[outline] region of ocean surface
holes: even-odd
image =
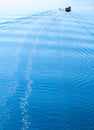
[[[0,22],[0,130],[94,130],[94,24],[93,20],[83,17],[79,15],[74,12],[68,13],[63,11],[55,10],[42,12],[32,15],[19,18],[12,19]]]

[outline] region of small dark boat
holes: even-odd
[[[70,6],[66,8],[65,9],[66,12],[70,12],[71,10],[71,6]]]

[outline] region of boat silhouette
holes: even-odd
[[[66,12],[70,12],[71,10],[71,6],[70,6],[66,8],[65,9]]]

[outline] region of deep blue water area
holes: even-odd
[[[57,10],[48,11],[26,17],[15,19],[11,21],[0,23],[0,130],[94,130],[94,23],[90,20],[80,16],[73,12],[69,13],[64,12]]]

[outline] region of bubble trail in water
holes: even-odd
[[[23,125],[22,130],[27,130],[29,128],[30,122],[28,120],[29,116],[28,118],[27,110],[28,102],[28,98],[30,97],[32,90],[32,86],[31,88],[32,84],[33,81],[30,80],[29,82],[28,80],[27,89],[25,93],[25,96],[22,100],[21,104],[22,114],[23,116],[22,121]]]
[[[15,43],[15,40],[18,45],[18,46],[15,47],[17,48],[12,48],[12,53],[11,51],[10,56],[11,56],[15,59],[13,59],[11,64],[10,65],[9,69],[8,69],[6,74],[10,77],[11,81],[10,79],[7,84],[2,85],[2,91],[0,93],[0,104],[2,104],[0,108],[2,107],[3,109],[2,113],[0,113],[0,120],[3,118],[5,119],[2,121],[0,121],[1,123],[0,124],[0,129],[3,129],[3,127],[8,121],[8,120],[12,118],[11,116],[10,118],[10,112],[11,112],[7,106],[8,106],[7,100],[11,97],[12,97],[14,93],[16,93],[17,88],[19,87],[19,83],[17,78],[16,76],[17,70],[18,72],[18,67],[21,61],[21,55],[23,51],[24,43],[25,45],[26,38],[30,29],[31,28],[27,28],[27,30],[24,34],[24,35],[21,35],[22,34],[23,34],[23,29],[22,31],[21,29],[21,33],[18,29],[19,24],[20,26],[19,22],[17,25],[16,22],[14,22],[13,25],[13,29],[14,31],[9,30],[12,29],[7,25],[10,23],[7,24],[5,32],[2,32],[7,34],[5,36],[8,36],[6,37],[5,37],[0,34],[1,39],[0,40],[1,41],[3,41],[1,42],[5,44],[7,43],[7,44],[9,43],[10,44],[11,42]],[[15,37],[16,35],[17,34],[18,37],[20,34],[21,36],[22,37],[21,40],[16,41],[17,37]],[[31,83],[29,83],[28,86],[30,86]],[[8,38],[8,43],[6,39],[7,38]],[[16,32],[16,27],[18,31]],[[28,88],[29,90],[27,91],[30,91],[29,87]],[[4,94],[1,93],[4,91]],[[4,72],[0,71],[2,72],[1,74]],[[5,88],[7,87],[8,89]],[[2,30],[4,30],[3,28]],[[12,36],[11,35],[12,33]],[[19,40],[19,37],[18,38]],[[12,41],[11,39],[12,38]]]
[[[25,94],[26,95],[22,98],[21,99],[20,107],[22,112],[21,115],[22,113],[22,121],[21,121],[23,125],[21,129],[23,130],[27,130],[29,127],[31,123],[29,121],[29,117],[27,108],[28,104],[28,100],[31,95],[32,89],[32,85],[33,81],[31,80],[31,76],[30,76],[32,68],[32,59],[35,52],[35,44],[33,48],[33,50],[32,48],[29,52],[28,62],[26,74],[26,78],[27,84]],[[36,22],[40,21],[40,19],[37,21]]]
[[[44,17],[37,20],[34,24],[36,23],[38,24],[38,30],[39,28],[41,28],[38,34],[36,34],[35,39],[33,42],[35,43],[33,47],[33,49],[32,47],[29,51],[28,58],[28,62],[26,74],[26,78],[27,84],[25,94],[26,95],[22,98],[21,99],[20,107],[22,112],[22,121],[21,121],[23,125],[21,129],[24,130],[25,130],[29,129],[31,122],[29,120],[29,116],[27,106],[28,108],[29,98],[31,96],[32,90],[32,84],[33,82],[31,78],[32,66],[34,65],[32,65],[34,57],[33,57],[36,52],[36,47],[39,43],[39,36],[40,36],[42,32],[41,31],[45,26],[42,26],[42,25],[42,21],[43,23],[49,16],[50,15],[46,16],[45,15],[45,19]],[[36,28],[35,25],[34,26],[34,28]],[[49,12],[52,13],[54,12]],[[33,25],[32,28],[33,30]],[[42,28],[41,27],[41,25],[42,27]]]

